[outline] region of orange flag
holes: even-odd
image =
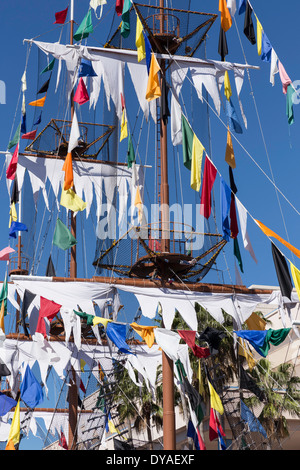
[[[30,102],[29,105],[39,107],[43,107],[45,102],[46,96],[46,94],[44,97],[34,101]]]
[[[300,251],[289,243],[287,242],[274,232],[268,228],[259,221],[255,219],[254,218],[255,221],[266,236],[275,238],[279,241],[284,245],[299,258],[300,258]]]
[[[230,29],[230,28],[232,25],[232,20],[227,4],[226,0],[219,0],[219,10],[221,13],[221,26],[224,32],[225,32]]]
[[[72,156],[70,152],[68,152],[63,166],[62,170],[65,171],[64,188],[65,191],[73,187],[73,173],[72,160]]]
[[[232,169],[236,168],[235,156],[234,153],[231,135],[231,134],[228,128],[227,137],[227,143],[225,156],[225,160]]]
[[[155,54],[152,53],[151,61],[150,65],[149,74],[146,93],[146,101],[150,101],[157,98],[161,96],[161,91],[159,81],[159,75],[158,73],[160,69],[160,67],[156,58]]]

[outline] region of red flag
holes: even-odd
[[[211,191],[216,177],[217,171],[215,167],[206,155],[204,170],[203,181],[202,185],[200,213],[202,215],[208,219],[210,215],[211,211]]]
[[[33,130],[35,131],[32,131],[22,135],[22,139],[25,139],[34,140],[36,135],[37,130]]]
[[[55,17],[56,21],[55,20],[54,24],[64,24],[65,22],[68,10],[68,6],[65,10],[58,12],[55,13]]]
[[[61,436],[59,440],[59,445],[65,449],[66,450],[68,450],[67,442],[65,436],[63,432],[61,430]]]
[[[124,0],[116,0],[116,9],[115,7],[118,16],[121,16],[122,15]]]
[[[79,81],[77,89],[74,96],[73,101],[76,102],[81,105],[89,101],[89,96],[84,82],[82,78],[82,76]]]
[[[195,356],[199,358],[205,358],[209,356],[210,356],[210,352],[209,348],[201,347],[195,344],[195,339],[196,333],[195,331],[187,330],[178,330],[178,332],[181,337],[192,350]]]
[[[200,450],[206,450],[206,447],[204,442],[200,433],[200,431],[197,427],[197,434]]]
[[[237,220],[236,210],[235,201],[235,197],[233,193],[231,195],[230,215],[230,226],[231,236],[234,240],[236,238],[239,232]]]
[[[43,334],[44,338],[47,336],[46,331],[45,321],[44,319],[46,318],[51,322],[53,319],[57,314],[62,306],[41,296],[40,299],[40,306],[38,322],[37,323],[36,332]]]
[[[218,438],[218,430],[219,430],[221,435],[225,438],[225,434],[221,425],[215,413],[215,411],[212,407],[210,410],[209,430],[209,437],[210,441],[214,440],[214,439]]]
[[[9,165],[6,172],[7,179],[9,179],[14,180],[17,168],[18,158],[19,146],[19,142],[16,147],[13,155]]]

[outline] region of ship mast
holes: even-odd
[[[163,444],[164,450],[176,450],[175,425],[174,394],[174,369],[173,362],[162,350],[162,369],[163,391]],[[169,252],[170,248],[169,227],[169,195],[168,172],[167,137],[167,121],[161,118],[160,121],[160,139],[161,179],[161,186],[160,190],[161,194],[162,215],[161,222],[162,227],[161,234],[161,242],[162,252]],[[160,34],[163,36],[165,32],[164,23],[165,19],[164,8],[164,0],[160,0]],[[161,89],[163,89],[162,84],[164,77],[166,68],[165,59],[162,59],[160,64],[161,70]]]

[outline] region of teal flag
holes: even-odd
[[[73,245],[77,244],[77,241],[71,233],[69,229],[64,225],[62,221],[58,218],[56,224],[53,241],[53,244],[64,250],[71,248]]]
[[[238,241],[236,237],[234,240],[234,255],[237,259],[241,272],[244,273],[243,269],[243,265],[241,256]]]
[[[87,14],[85,16],[77,30],[73,37],[75,41],[79,41],[83,39],[88,37],[90,33],[93,33],[93,27],[92,23],[91,10],[89,10]]]
[[[124,0],[124,3],[122,12],[122,16],[121,35],[125,38],[127,38],[129,36],[130,32],[130,10],[132,5],[131,0]]]
[[[55,61],[55,57],[40,73],[40,75],[46,72],[53,70],[54,65]]]
[[[135,161],[135,154],[132,142],[131,136],[129,133],[128,143],[127,160],[127,164],[128,168],[132,168],[132,163],[136,162]]]
[[[88,326],[93,326],[93,319],[96,318],[92,315],[88,314],[87,313],[73,310],[75,314],[82,318],[86,320]]]
[[[22,122],[20,122],[13,138],[9,143],[7,148],[8,150],[15,146],[19,141],[20,139],[21,123]]]
[[[286,112],[288,119],[289,126],[290,125],[294,123],[293,100],[293,96],[295,92],[295,91],[292,86],[293,85],[288,85],[287,90],[287,101]]]

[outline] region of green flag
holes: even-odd
[[[5,276],[5,279],[3,283],[0,295],[0,328],[1,328],[4,333],[5,331],[4,322],[4,318],[7,314],[7,302],[8,292],[7,277],[7,273]]]
[[[40,75],[48,71],[51,71],[53,69],[55,61],[55,57],[40,73]]]
[[[289,126],[290,125],[294,123],[293,100],[293,96],[295,92],[291,84],[287,88],[287,97],[286,112],[288,119]]]
[[[181,123],[182,121],[182,139],[183,155],[183,159],[184,165],[187,169],[191,170],[192,154],[193,147],[194,133],[184,115],[182,113]]]
[[[73,245],[77,244],[77,241],[66,226],[62,223],[62,222],[58,217],[56,224],[53,241],[53,244],[64,250],[71,248]]]
[[[135,154],[132,142],[131,136],[129,133],[128,143],[127,160],[127,164],[128,168],[131,168],[133,163],[135,162]]]
[[[93,322],[94,316],[86,313],[84,312],[77,311],[73,310],[75,314],[84,319],[86,319],[87,325],[89,326],[93,326]]]
[[[20,137],[21,123],[20,123],[17,129],[13,138],[9,143],[7,148],[8,150],[15,146],[18,143],[20,139]]]
[[[238,241],[236,237],[234,240],[234,255],[237,259],[241,272],[244,273],[243,269],[243,265],[241,256]]]
[[[132,5],[131,0],[124,0],[124,3],[122,12],[122,16],[121,35],[125,38],[127,38],[129,36],[130,32],[130,10]]]
[[[91,10],[89,10],[87,14],[85,16],[77,30],[73,37],[75,41],[79,41],[89,36],[90,33],[93,33],[93,27],[92,23]]]

